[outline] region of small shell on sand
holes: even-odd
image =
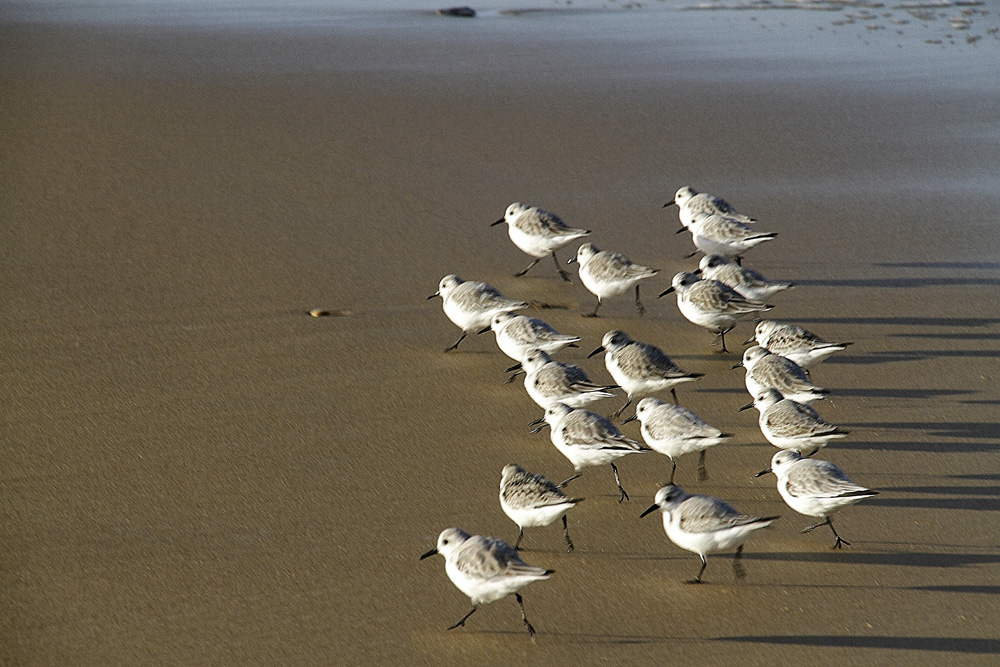
[[[333,316],[334,317],[344,317],[352,314],[350,310],[334,310],[315,308],[308,311],[308,314],[312,317],[316,318]]]

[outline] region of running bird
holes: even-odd
[[[577,257],[570,259],[567,263],[580,262],[579,272],[581,280],[586,288],[596,296],[598,300],[592,313],[585,314],[584,317],[596,317],[604,299],[620,295],[635,285],[635,306],[640,315],[645,314],[645,308],[639,298],[639,281],[656,275],[660,270],[635,264],[624,255],[609,251],[602,251],[591,243],[584,243],[578,250]]]
[[[531,473],[517,465],[511,464],[503,467],[499,497],[501,506],[505,514],[519,526],[519,534],[513,549],[519,550],[525,527],[546,526],[561,518],[568,552],[575,548],[568,534],[566,513],[585,498],[571,498],[565,495],[558,486],[543,476]]]
[[[456,349],[469,333],[473,333],[490,326],[493,316],[498,313],[518,310],[529,307],[526,302],[509,299],[502,294],[494,287],[485,283],[476,281],[466,281],[453,273],[444,277],[440,282],[438,291],[427,297],[428,300],[439,296],[443,298],[443,310],[447,317],[463,331],[462,336],[451,346],[443,351],[448,352]]]
[[[582,339],[578,336],[561,334],[547,323],[539,319],[508,311],[495,314],[489,328],[483,329],[479,333],[492,329],[495,335],[498,347],[509,357],[517,361],[522,361],[531,349],[540,349],[551,354],[569,346],[576,347],[577,342]]]
[[[756,271],[741,266],[729,258],[719,255],[706,255],[700,260],[699,269],[702,278],[716,280],[731,287],[745,297],[752,300],[765,301],[777,293],[793,287],[792,283],[785,282],[771,281]]]
[[[810,406],[785,398],[775,389],[765,389],[755,399],[753,403],[743,406],[740,411],[755,407],[759,412],[758,423],[764,437],[774,446],[784,450],[791,450],[810,456],[828,444],[830,440],[844,437],[850,432],[827,422]]]
[[[831,355],[846,348],[852,342],[832,343],[801,327],[772,320],[762,320],[756,324],[755,337],[745,341],[745,345],[756,340],[757,344],[775,354],[779,354],[793,361],[806,369],[814,367]]]
[[[871,497],[879,493],[853,483],[839,467],[829,461],[804,458],[795,451],[782,451],[774,454],[770,467],[757,473],[757,477],[773,472],[777,477],[777,488],[785,503],[796,512],[808,516],[823,518],[822,522],[805,528],[800,532],[805,533],[827,524],[837,539],[832,549],[839,549],[842,544],[851,545],[839,536],[832,523],[831,516],[838,511],[863,499]]]
[[[692,235],[693,242],[697,249],[706,254],[714,254],[732,258],[737,260],[753,247],[775,238],[778,233],[763,233],[752,226],[722,215],[699,213],[692,217],[688,230]]]
[[[456,623],[446,629],[451,630],[464,625],[467,619],[483,604],[514,595],[521,611],[523,624],[531,637],[536,633],[526,616],[520,591],[530,583],[547,578],[555,571],[529,565],[523,561],[517,551],[504,541],[490,537],[470,534],[459,528],[450,528],[443,531],[438,538],[437,547],[422,555],[420,561],[436,554],[442,554],[446,560],[446,572],[449,578],[458,589],[471,598],[473,608]]]
[[[830,390],[813,385],[806,370],[789,359],[772,353],[764,348],[757,346],[752,346],[744,351],[742,361],[732,366],[734,370],[741,367],[746,369],[745,384],[750,396],[754,398],[770,387],[775,389],[785,398],[806,404],[818,399],[824,399]]]
[[[635,396],[642,396],[670,389],[674,402],[678,402],[674,386],[680,383],[696,380],[703,377],[703,373],[691,373],[684,371],[678,366],[659,348],[651,344],[634,341],[625,333],[619,330],[613,330],[606,333],[603,338],[602,345],[589,354],[588,358],[605,351],[605,365],[616,383],[627,393],[627,402],[612,415],[612,419],[617,418],[631,403]]]
[[[658,509],[662,510],[664,529],[670,540],[680,548],[699,554],[702,564],[697,576],[686,583],[702,584],[701,577],[707,567],[707,554],[722,552],[737,547],[733,562],[734,576],[741,579],[746,574],[741,562],[743,545],[753,532],[767,526],[780,517],[760,517],[744,515],[722,500],[708,495],[690,494],[678,486],[667,484],[656,493],[654,504],[641,514],[640,519]]]
[[[707,423],[689,410],[678,405],[669,404],[650,396],[639,401],[635,414],[624,420],[623,424],[638,419],[641,423],[641,431],[645,444],[657,452],[670,457],[672,468],[669,484],[673,484],[677,457],[690,452],[699,452],[698,476],[702,481],[708,478],[705,463],[706,449],[722,443],[732,437]]]
[[[733,329],[739,319],[753,312],[770,310],[773,306],[757,301],[747,299],[727,285],[714,280],[703,280],[691,273],[681,272],[674,276],[671,287],[658,295],[662,297],[676,291],[678,308],[683,316],[691,322],[716,333],[721,339],[723,353],[728,352],[725,345],[725,333]]]
[[[522,363],[509,367],[506,372],[516,373],[521,368],[525,373],[524,386],[530,397],[543,409],[560,402],[565,403],[573,407],[582,407],[600,399],[614,397],[606,390],[617,388],[617,385],[599,385],[591,382],[585,371],[576,365],[552,360],[549,354],[541,350],[533,349],[527,353]],[[515,377],[511,376],[508,382]]]
[[[579,477],[583,468],[610,464],[620,493],[619,503],[630,498],[621,485],[615,461],[629,454],[652,451],[649,448],[623,435],[610,421],[598,414],[582,409],[574,409],[563,403],[555,403],[546,409],[544,418],[533,423],[545,422],[551,427],[550,438],[555,447],[574,464],[575,474],[561,483],[560,488]],[[536,433],[543,425],[531,431]]]
[[[509,236],[512,242],[525,253],[535,258],[524,270],[513,275],[522,277],[546,255],[551,255],[558,271],[564,281],[572,282],[567,272],[563,269],[555,255],[555,251],[580,238],[589,235],[592,231],[569,227],[563,220],[553,213],[518,202],[514,202],[506,209],[504,217],[491,224],[491,226],[507,223]]]
[[[679,209],[679,216],[682,229],[678,233],[688,228],[693,217],[698,214],[715,214],[730,218],[741,223],[748,224],[756,222],[755,218],[740,213],[725,199],[705,193],[700,193],[685,185],[676,191],[673,201],[664,204],[664,208],[676,205]]]

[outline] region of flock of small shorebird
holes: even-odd
[[[442,297],[445,315],[463,331],[459,339],[444,351],[454,351],[469,333],[494,332],[499,349],[518,363],[508,369],[508,383],[523,372],[526,392],[546,413],[532,424],[535,433],[548,425],[552,444],[574,464],[575,475],[558,484],[513,464],[502,469],[500,507],[520,527],[516,544],[450,527],[440,534],[436,547],[420,558],[443,554],[449,579],[472,600],[472,609],[448,630],[461,626],[483,604],[513,595],[521,608],[522,622],[531,636],[536,632],[526,617],[520,590],[534,581],[548,578],[553,571],[526,564],[518,552],[525,527],[546,526],[561,518],[568,552],[575,548],[568,534],[566,513],[584,499],[568,497],[562,489],[587,467],[611,464],[621,501],[628,499],[614,461],[628,454],[655,451],[671,458],[671,481],[656,492],[654,504],[639,516],[661,509],[665,533],[675,545],[699,555],[702,567],[691,583],[701,583],[709,554],[734,550],[733,575],[742,578],[741,549],[752,533],[780,517],[746,516],[718,497],[689,493],[673,483],[677,457],[699,451],[698,479],[705,480],[705,451],[731,437],[678,404],[675,385],[696,380],[703,374],[683,371],[656,345],[632,340],[624,331],[610,330],[589,357],[604,352],[606,366],[616,385],[595,384],[578,365],[553,360],[551,354],[580,342],[579,336],[561,334],[541,319],[515,314],[530,303],[507,298],[489,284],[447,275],[430,298]],[[774,472],[779,493],[788,506],[800,514],[823,519],[803,532],[827,525],[837,539],[832,548],[847,544],[835,531],[830,517],[840,509],[878,493],[853,483],[834,463],[809,457],[848,432],[825,421],[809,404],[829,392],[813,384],[808,370],[851,343],[831,343],[798,326],[762,319],[742,356],[746,387],[754,401],[740,409],[757,408],[762,435],[779,450],[759,476]],[[660,294],[676,293],[678,309],[686,319],[717,334],[726,353],[725,336],[742,317],[773,308],[764,301],[792,284],[770,280],[741,264],[744,253],[777,235],[761,231],[724,199],[683,187],[665,207],[678,206],[682,232],[690,231],[695,247],[704,254],[698,271],[675,274],[671,287]],[[570,227],[552,212],[514,202],[494,225],[506,223],[512,243],[535,259],[515,276],[522,276],[550,254],[563,281],[572,282],[554,252],[592,232]],[[578,263],[581,282],[598,300],[586,317],[596,317],[603,301],[634,289],[636,311],[644,313],[638,285],[659,271],[636,264],[623,255],[584,243],[567,263]],[[626,403],[608,418],[584,409],[589,403],[614,396],[615,388],[626,392]],[[644,445],[624,435],[613,422],[638,398],[635,413],[621,422],[640,421]],[[651,396],[669,390],[674,400],[671,404]]]

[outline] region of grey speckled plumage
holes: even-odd
[[[524,527],[546,526],[558,519],[562,519],[567,550],[571,551],[574,547],[568,533],[566,512],[585,499],[568,497],[557,485],[543,476],[529,472],[517,465],[511,464],[503,468],[499,495],[501,506],[506,515],[519,526],[520,532],[514,548],[519,550]]]

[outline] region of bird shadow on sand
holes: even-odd
[[[825,549],[821,551],[811,552],[758,552],[744,553],[742,558],[752,560],[831,564],[832,565],[863,565],[944,568],[957,568],[973,566],[990,565],[1000,563],[1000,553],[990,554],[915,552],[867,552]],[[856,544],[860,546],[862,542],[857,539]],[[816,546],[822,550],[821,545]]]
[[[910,326],[922,329],[926,329],[934,327],[983,327],[1000,323],[1000,318],[968,317],[813,317],[811,318],[795,318],[795,324],[846,324],[876,326]]]
[[[965,637],[854,636],[850,635],[768,635],[766,636],[745,636],[717,637],[716,641],[780,645],[846,648],[932,651],[953,653],[994,654],[1000,652],[1000,639],[992,639]]]
[[[907,590],[935,592],[946,592],[962,594],[975,594],[1000,595],[1000,586],[994,585],[939,585],[937,586],[923,586],[909,587]]]

